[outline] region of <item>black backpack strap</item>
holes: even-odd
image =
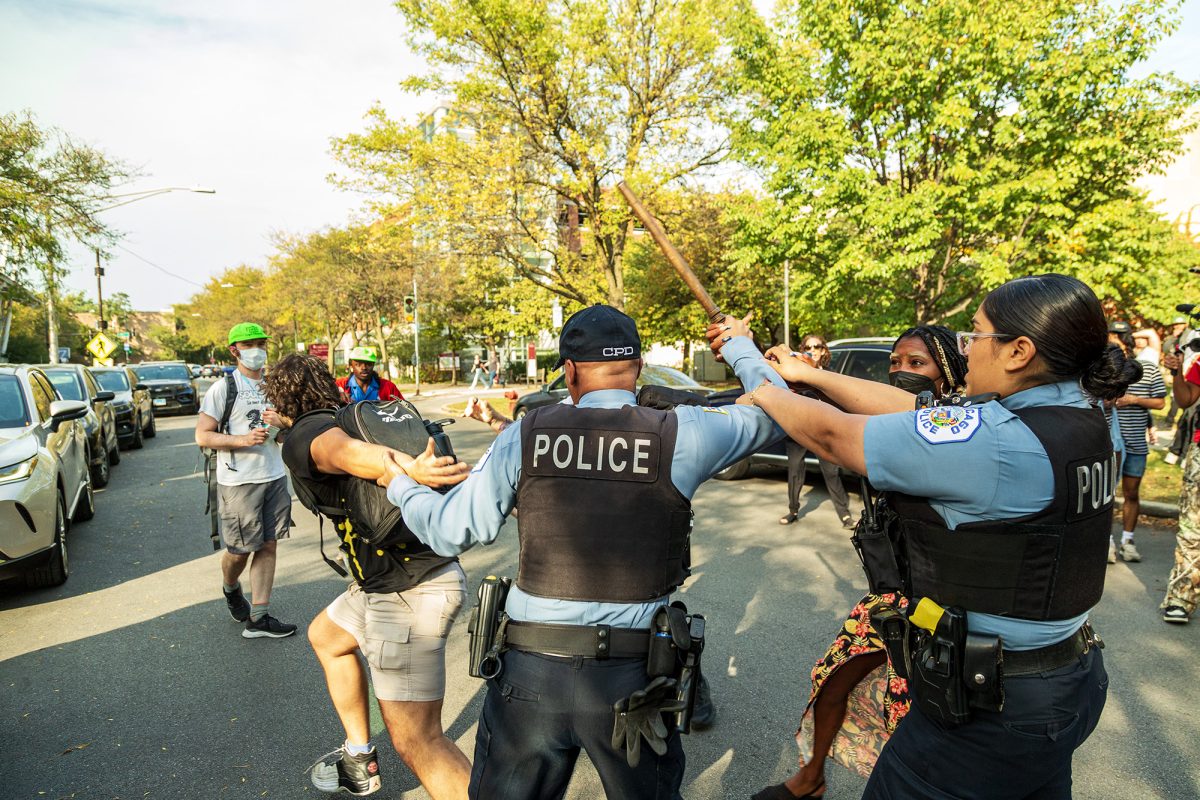
[[[225,376],[226,392],[226,397],[221,418],[218,422],[217,432],[222,433],[228,433],[228,426],[238,391],[235,375],[231,373]]]

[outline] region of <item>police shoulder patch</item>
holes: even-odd
[[[968,441],[981,426],[981,409],[950,406],[919,409],[915,415],[915,426],[917,434],[931,444],[941,444]]]

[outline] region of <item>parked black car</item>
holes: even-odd
[[[90,465],[93,487],[104,488],[109,483],[111,467],[119,464],[121,460],[115,415],[110,403],[115,397],[113,392],[102,389],[85,366],[78,364],[42,365],[42,370],[62,399],[86,402],[89,410],[83,421],[89,443]]]
[[[892,340],[882,338],[839,339],[829,343],[831,359],[828,369],[851,376],[884,383],[888,381]],[[787,468],[787,459],[784,442],[780,442],[731,465],[713,477],[722,480],[736,480],[746,477],[754,465],[765,464]],[[716,406],[731,404],[744,392],[739,388],[715,393],[709,396],[710,404]],[[817,459],[810,453],[806,457],[806,470],[813,471],[818,469]]]
[[[118,438],[121,446],[128,449],[141,449],[144,438],[152,438],[157,434],[150,389],[142,384],[132,369],[125,366],[113,367],[94,367],[90,371],[103,389],[113,392],[115,396],[111,404],[115,415]]]
[[[200,400],[196,385],[187,364],[180,361],[163,361],[161,362],[143,362],[132,367],[140,382],[150,389],[154,414],[176,413],[185,414],[197,414]]]
[[[654,365],[645,365],[637,381],[637,386],[654,385],[689,391],[706,398],[712,392],[682,372],[672,368]],[[537,391],[525,395],[518,399],[514,412],[514,418],[519,419],[531,410],[535,408],[560,402],[569,395],[565,383],[565,374],[560,374],[555,380],[544,385]]]

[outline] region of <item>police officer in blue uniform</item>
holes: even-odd
[[[470,791],[471,798],[558,798],[565,791],[581,748],[595,765],[609,799],[678,798],[685,761],[678,731],[660,726],[661,738],[642,748],[636,733],[614,745],[614,704],[646,708],[640,693],[648,687],[647,654],[652,620],[687,576],[692,496],[703,481],[748,454],[782,438],[782,430],[757,408],[680,406],[672,412],[637,406],[634,390],[641,367],[641,343],[634,321],[615,308],[598,304],[575,313],[562,328],[559,356],[573,404],[538,408],[503,431],[463,483],[442,496],[398,475],[387,492],[414,533],[437,553],[451,555],[494,540],[508,515],[519,502],[520,568],[507,598],[507,646],[500,675],[490,682],[478,730]],[[728,319],[722,326],[725,358],[746,386],[783,381],[754,348],[743,321]],[[643,721],[650,728],[661,715],[654,709]]]
[[[1092,289],[1072,277],[1050,274],[1016,279],[989,293],[973,317],[973,331],[958,334],[960,350],[968,357],[967,392],[978,404],[912,410],[912,398],[901,390],[812,369],[783,348],[769,352],[783,378],[820,391],[844,410],[764,384],[742,399],[766,410],[795,439],[824,458],[864,474],[885,494],[900,587],[912,600],[903,635],[911,649],[906,667],[915,701],[882,752],[863,796],[870,798],[1070,798],[1072,753],[1095,728],[1106,698],[1108,680],[1097,640],[1086,620],[1102,593],[1116,475],[1108,429],[1095,400],[1119,397],[1140,375],[1140,367],[1107,343],[1103,311]],[[715,351],[721,349],[721,331],[709,328]],[[888,647],[894,664],[906,656]]]

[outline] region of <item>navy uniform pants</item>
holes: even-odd
[[[1071,796],[1071,763],[1073,751],[1094,731],[1105,703],[1108,681],[1100,650],[1093,648],[1071,664],[1051,672],[1005,679],[1005,708],[999,713],[975,711],[970,723],[947,731],[920,712],[915,703],[882,750],[863,796],[865,800],[976,800],[1068,800]]]
[[[564,796],[581,749],[586,752],[597,770],[609,800],[679,800],[685,761],[678,731],[671,731],[666,755],[659,757],[643,742],[639,767],[630,768],[624,751],[612,748],[613,703],[648,684],[645,658],[620,658],[606,659],[557,657],[509,650],[502,656],[503,670],[499,677],[490,681],[479,723],[469,793],[471,800],[555,800]]]

